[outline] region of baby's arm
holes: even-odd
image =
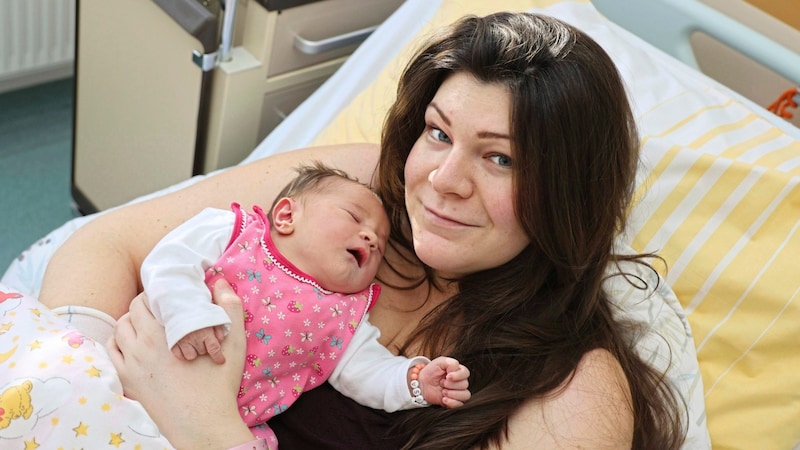
[[[223,309],[212,303],[209,289],[205,284],[205,270],[217,261],[227,245],[236,215],[230,211],[214,209],[206,209],[165,236],[145,259],[141,270],[143,286],[152,312],[157,319],[166,329],[167,343],[176,355],[180,354],[187,359],[195,359],[191,350],[183,351],[175,346],[183,337],[198,330],[218,327],[218,331],[209,333],[218,338],[224,335],[230,325],[230,321]],[[217,362],[225,361],[217,344],[216,352],[211,354],[213,360]],[[206,346],[194,346],[198,354],[206,354]]]
[[[408,372],[409,385],[411,393],[417,403],[425,402],[450,408],[456,408],[462,406],[471,396],[468,386],[469,370],[455,359],[447,357],[439,357],[427,364],[417,364],[411,367]]]
[[[421,356],[410,358],[394,355],[377,341],[381,332],[365,319],[358,328],[350,344],[345,351],[328,381],[338,391],[365,406],[376,409],[382,409],[388,412],[425,406],[426,403],[415,402],[411,394],[409,374],[415,365],[428,365],[430,360]],[[467,390],[467,396],[459,394],[455,397],[461,403],[470,397]],[[424,373],[426,377],[433,372],[435,367],[443,367],[438,363]],[[466,385],[462,387],[466,380],[461,380],[456,388],[466,389]],[[436,402],[449,407],[453,407],[449,404]],[[458,377],[462,377],[465,372],[459,372]]]

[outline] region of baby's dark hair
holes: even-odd
[[[296,169],[298,175],[284,187],[276,197],[270,208],[271,211],[280,199],[287,197],[296,199],[306,193],[316,193],[323,192],[326,186],[324,182],[331,179],[336,179],[348,181],[360,184],[371,190],[372,190],[368,185],[349,175],[345,171],[327,166],[319,161],[313,161],[309,164],[300,165]]]

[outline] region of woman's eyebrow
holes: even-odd
[[[511,139],[510,135],[504,133],[500,133],[489,131],[479,131],[477,134],[478,137],[482,139],[502,139],[509,140]],[[429,105],[429,106],[435,110],[445,124],[449,127],[451,126],[451,122],[447,116],[436,104],[433,100]]]

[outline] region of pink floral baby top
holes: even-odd
[[[232,208],[236,214],[235,228],[226,250],[215,264],[207,270],[205,282],[209,287],[220,278],[225,278],[243,300],[247,350],[244,372],[238,398],[241,416],[249,426],[259,425],[288,408],[302,392],[318,386],[329,377],[362,320],[378,298],[380,286],[374,283],[360,293],[345,295],[322,289],[313,278],[298,269],[278,252],[270,238],[268,221],[261,208],[253,207],[254,213],[245,212],[235,203]]]

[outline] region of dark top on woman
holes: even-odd
[[[286,411],[274,417],[268,423],[276,434],[281,450],[304,449],[400,449],[407,440],[396,428],[392,429],[404,412],[389,413],[362,406],[338,392],[327,382],[318,387],[306,392]]]

